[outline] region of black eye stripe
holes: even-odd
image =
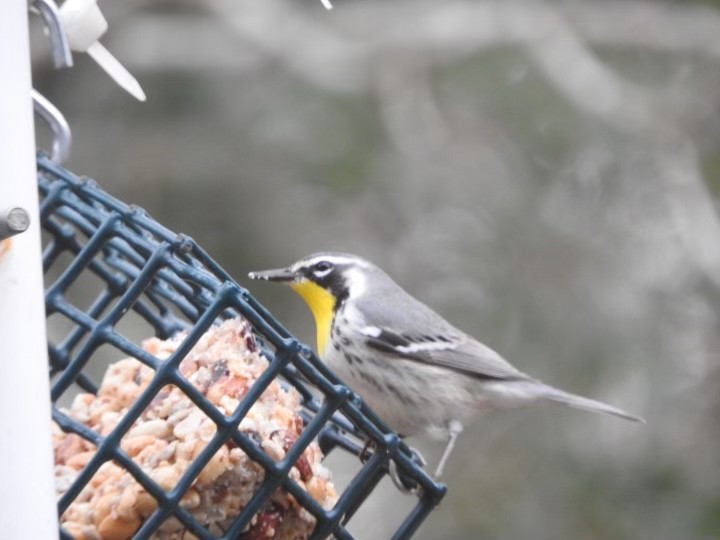
[[[319,260],[316,262],[307,264],[300,268],[300,272],[309,280],[330,292],[335,298],[338,306],[340,306],[348,296],[348,291],[343,272],[344,265],[335,263],[327,260]]]

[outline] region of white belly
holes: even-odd
[[[351,348],[336,351],[331,344],[326,348],[324,359],[330,368],[385,422],[395,431],[405,436],[422,433],[426,433],[438,438],[444,438],[447,433],[447,425],[452,420],[464,421],[474,411],[472,394],[464,390],[466,382],[458,375],[445,369],[424,365],[414,361],[380,356],[362,357]]]

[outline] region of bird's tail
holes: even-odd
[[[543,398],[553,402],[563,404],[575,408],[598,413],[602,413],[612,415],[629,420],[645,424],[647,422],[641,417],[630,414],[618,408],[602,402],[581,396],[569,393],[550,386],[546,386],[546,392],[543,392]]]

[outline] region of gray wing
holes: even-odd
[[[386,354],[430,365],[439,366],[480,379],[505,380],[529,379],[529,377],[515,368],[494,351],[466,335],[455,335],[452,339],[443,334],[412,335],[400,334],[384,329],[376,336],[365,336],[366,343],[369,347]]]
[[[518,370],[493,350],[454,327],[437,313],[408,294],[403,291],[385,296],[382,313],[373,310],[371,317],[368,312],[373,306],[359,302],[358,306],[367,323],[374,331],[365,333],[363,337],[369,347],[386,354],[431,365],[439,366],[482,379],[506,380],[511,379],[531,379],[526,375]]]

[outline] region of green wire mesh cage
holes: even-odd
[[[394,474],[397,496],[417,499],[399,520],[393,538],[409,538],[441,499],[447,489],[424,473],[411,449],[330,372],[308,347],[300,343],[261,305],[208,256],[192,239],[169,231],[138,208],[127,205],[103,192],[94,181],[76,176],[40,154],[37,161],[41,208],[50,365],[58,503],[62,538],[196,538],[205,539],[314,538],[353,538],[351,519],[383,480]],[[334,486],[320,456],[339,451],[353,456],[357,470],[342,491]],[[229,336],[231,343],[223,348],[221,341]]]

